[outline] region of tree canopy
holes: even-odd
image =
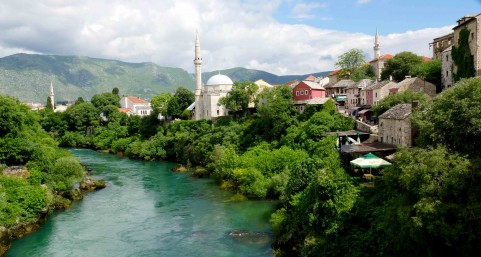
[[[169,93],[165,92],[158,95],[153,96],[151,100],[151,104],[154,111],[163,115],[167,115],[167,111],[169,102],[172,98],[172,95]]]
[[[389,79],[390,75],[397,82],[404,80],[406,75],[412,75],[414,69],[418,64],[422,63],[422,58],[414,53],[405,51],[397,54],[392,58],[387,61],[385,67],[382,72],[381,77],[382,81],[383,80]]]
[[[361,65],[365,63],[364,53],[363,51],[359,49],[354,48],[348,51],[349,52],[344,53],[338,57],[338,61],[336,62],[336,66],[346,71],[351,73],[356,69],[360,67]]]
[[[187,89],[183,87],[179,87],[176,91],[172,98],[169,100],[167,110],[167,115],[172,117],[173,118],[179,118],[182,114],[185,109],[195,101],[195,97],[194,93]]]

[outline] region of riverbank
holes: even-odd
[[[46,193],[51,195],[54,202],[50,206],[46,206],[44,210],[34,219],[26,223],[20,223],[18,218],[16,224],[7,228],[0,225],[0,256],[4,256],[10,248],[13,240],[16,240],[41,229],[43,224],[47,221],[49,213],[57,209],[61,209],[65,210],[69,208],[73,201],[77,201],[83,199],[84,194],[88,192],[101,189],[106,187],[105,181],[99,180],[95,180],[88,176],[87,172],[85,172],[82,180],[78,183],[78,187],[68,191],[55,194],[50,191]],[[29,177],[30,175],[28,171],[25,167],[11,167],[3,169],[2,176],[14,177],[16,178],[25,179]],[[46,186],[42,185],[45,190],[48,190]]]
[[[54,212],[39,231],[15,241],[6,256],[49,256],[53,257],[72,256],[120,256],[251,256],[273,256],[271,248],[272,239],[269,221],[270,215],[275,209],[277,202],[269,200],[258,200],[238,202],[229,201],[233,193],[220,189],[214,180],[192,178],[190,172],[171,172],[176,163],[161,161],[142,161],[119,157],[113,154],[106,154],[84,149],[70,150],[83,164],[92,169],[91,176],[96,179],[106,179],[108,186],[104,189],[91,194],[86,194],[83,200],[75,202],[67,212]],[[253,231],[253,234],[229,235],[233,231]]]

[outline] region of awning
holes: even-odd
[[[347,99],[347,97],[345,96],[336,96],[336,101],[346,101]]]
[[[359,114],[365,114],[367,112],[372,111],[369,109],[366,109],[359,111],[358,115]]]

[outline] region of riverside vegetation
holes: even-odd
[[[9,248],[11,240],[38,229],[50,211],[59,208],[63,209],[68,208],[72,200],[82,198],[82,191],[90,187],[102,186],[100,182],[95,182],[88,179],[84,180],[80,189],[73,190],[74,182],[80,182],[84,177],[84,167],[66,150],[58,148],[58,143],[43,130],[39,122],[40,118],[39,114],[31,111],[17,100],[0,94],[0,160],[2,164],[0,178],[0,255],[4,254]]]
[[[247,115],[247,105],[252,94],[231,94],[225,102],[235,102],[234,118],[221,118],[214,122],[182,120],[163,125],[157,119],[158,112],[174,117],[188,117],[190,113],[182,112],[188,99],[193,100],[193,95],[181,90],[157,104],[153,115],[147,117],[127,116],[117,111],[119,96],[113,93],[95,95],[90,103],[79,100],[64,113],[40,111],[38,121],[45,130],[63,146],[82,147],[107,150],[133,158],[147,160],[172,160],[195,168],[193,176],[210,177],[218,181],[221,187],[236,192],[235,199],[254,198],[268,198],[279,199],[278,209],[270,218],[276,239],[273,246],[276,256],[474,256],[481,249],[481,178],[480,174],[481,114],[481,78],[461,80],[457,86],[445,91],[432,100],[422,99],[420,107],[413,113],[412,120],[419,130],[418,148],[400,150],[396,153],[393,165],[385,169],[373,188],[362,187],[352,179],[335,146],[336,138],[320,136],[327,132],[354,129],[354,120],[340,115],[336,110],[334,102],[329,101],[321,107],[308,107],[302,115],[295,112],[290,87],[281,86],[265,91],[258,98],[262,103],[253,115]],[[401,94],[380,101],[378,111],[398,103],[422,97]],[[248,83],[235,83],[234,90],[254,86]],[[98,118],[101,111],[106,119]],[[26,111],[24,115],[37,116]],[[55,142],[45,136],[51,145]]]

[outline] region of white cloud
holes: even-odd
[[[94,57],[116,59],[132,62],[154,62],[163,66],[180,67],[192,72],[194,67],[193,63],[195,31],[199,29],[203,58],[203,71],[210,71],[235,67],[243,67],[263,70],[277,74],[304,74],[333,69],[338,56],[352,48],[359,48],[367,52],[368,58],[372,57],[373,35],[321,29],[306,25],[281,24],[272,17],[282,1],[263,1],[259,4],[253,0],[233,0],[229,1],[215,0],[166,0],[160,1],[150,0],[140,1],[120,0],[113,2],[91,0],[77,1],[46,0],[33,2],[25,0],[5,1],[0,2],[0,29],[2,33],[0,40],[0,55],[4,56],[18,52],[89,56]],[[398,34],[381,35],[381,53],[396,53],[407,49],[421,55],[432,56],[427,44],[434,38],[449,33],[451,27],[425,29]],[[308,9],[323,8],[323,4],[297,2],[299,10]]]
[[[291,18],[302,19],[311,19],[316,17],[317,16],[312,13],[314,12],[318,9],[324,8],[328,5],[324,3],[312,2],[308,2],[298,1],[294,6],[291,11]]]

